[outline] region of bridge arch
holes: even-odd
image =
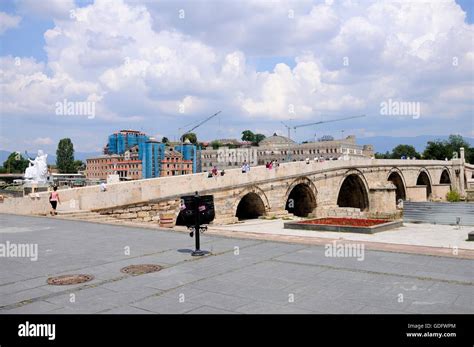
[[[428,201],[431,198],[432,192],[432,182],[431,177],[428,171],[424,168],[422,168],[418,173],[416,184],[417,185],[425,185],[426,187],[426,197]]]
[[[337,205],[340,207],[349,207],[358,208],[362,211],[369,209],[369,191],[367,182],[363,174],[358,170],[349,170],[344,176],[341,181],[339,185],[338,195],[337,200]]]
[[[309,178],[305,177],[300,177],[293,181],[288,188],[285,194],[284,199],[285,208],[288,212],[301,217],[305,217],[312,212],[313,212],[317,205],[316,196],[317,198],[317,190],[315,185]]]
[[[401,170],[395,167],[390,170],[388,175],[387,180],[391,182],[395,185],[396,189],[396,201],[397,203],[400,199],[405,200],[406,200],[406,186],[405,179]]]
[[[253,219],[257,218],[266,214],[270,207],[268,199],[265,194],[261,189],[256,186],[252,186],[243,190],[239,193],[237,198],[233,205],[234,216],[240,220],[247,219]]]
[[[444,167],[440,177],[440,184],[451,184],[452,182],[450,173],[448,168]]]

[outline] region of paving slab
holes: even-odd
[[[0,258],[0,314],[23,313],[49,313],[58,314],[91,313],[115,314],[168,313],[214,314],[237,313],[356,313],[474,313],[474,260],[470,259],[367,249],[361,261],[351,257],[326,257],[324,244],[310,244],[241,238],[234,235],[202,234],[203,249],[212,250],[210,255],[203,257],[192,257],[188,251],[193,248],[193,240],[185,233],[179,231],[138,228],[131,226],[118,226],[46,218],[0,215],[0,242],[29,243],[37,244],[39,254],[37,262],[26,258]],[[94,281],[66,286],[51,286],[46,283],[47,277],[75,273],[95,275]],[[164,266],[161,271],[137,276],[120,273],[120,268],[132,264],[156,264]],[[70,302],[71,294],[75,294],[75,302]],[[399,303],[399,294],[403,294],[403,301]]]

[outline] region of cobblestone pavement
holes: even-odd
[[[0,313],[258,313],[474,313],[474,260],[414,254],[343,248],[335,246],[299,244],[224,237],[216,235],[203,235],[201,248],[212,252],[207,257],[195,258],[190,255],[194,240],[185,233],[53,219],[7,215],[0,215],[0,246],[3,251],[0,261]],[[94,280],[82,284],[63,286],[51,286],[46,283],[48,276],[79,273],[94,275]],[[119,269],[132,264],[159,264],[165,268],[159,272],[136,276],[124,274]],[[38,245],[37,261],[32,253],[27,257],[14,257],[11,250],[23,244]],[[333,250],[333,256],[328,256],[328,250]],[[350,246],[361,246],[355,241]]]

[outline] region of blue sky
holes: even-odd
[[[269,135],[274,133],[287,134],[280,121],[298,124],[366,113],[365,119],[300,129],[291,135],[299,142],[330,134],[336,137],[353,133],[358,137],[385,136],[447,135],[454,132],[473,137],[474,1],[466,0],[409,3],[361,1],[351,5],[342,0],[259,2],[243,1],[238,4],[222,0],[196,2],[188,1],[130,1],[16,0],[0,2],[3,23],[0,27],[0,49],[2,80],[0,149],[33,151],[39,148],[52,152],[61,137],[71,137],[78,151],[99,151],[105,142],[107,134],[122,128],[139,129],[157,137],[176,137],[183,125],[196,122],[219,110],[223,111],[221,116],[197,130],[198,137],[204,139],[238,137],[242,130],[249,129]],[[95,103],[95,117],[57,115],[57,104],[65,101]],[[389,102],[419,104],[422,114],[380,114],[381,104]],[[71,10],[77,15],[73,20]]]

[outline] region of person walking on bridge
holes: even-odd
[[[244,162],[241,169],[242,173],[248,173],[250,171],[250,167],[249,162],[248,164],[245,160]]]
[[[53,192],[51,192],[49,199],[52,209],[50,212],[51,215],[57,215],[56,208],[57,208],[57,204],[61,202],[60,201],[59,195],[57,191],[57,186],[54,186],[53,188]]]

